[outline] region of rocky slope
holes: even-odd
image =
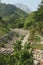
[[[29,11],[31,10],[27,7],[29,6],[23,5],[25,4],[17,3],[19,4],[15,4],[15,6],[21,9],[27,13],[31,12]]]

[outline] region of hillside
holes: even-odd
[[[19,4],[20,8],[17,8],[15,5],[9,4],[0,3],[0,9],[1,7],[0,12],[0,65],[41,65],[42,64],[43,65],[43,0],[42,1],[37,10],[38,11],[34,11],[33,13],[33,11],[28,14],[25,12],[24,8],[27,9],[25,8],[29,9],[25,6],[22,6],[23,5],[20,6]],[[21,8],[23,7],[23,9]]]
[[[8,4],[0,3],[0,9],[1,7],[0,11],[1,15],[0,16],[1,16],[5,19],[3,20],[13,20],[10,22],[15,22],[16,20],[16,22],[20,21],[20,23],[22,19],[22,21],[27,17],[27,13],[20,9],[15,6],[16,5]]]
[[[23,15],[26,15],[26,13],[15,6],[15,5],[12,5],[12,4],[5,4],[5,3],[0,3],[0,7],[1,9],[0,9],[0,12],[2,16],[9,16],[13,14],[16,14],[16,13],[19,14],[19,13],[22,13]],[[23,13],[24,13],[24,14]]]
[[[27,13],[30,13],[30,11],[29,7],[24,4],[20,3],[18,3],[14,5]]]
[[[25,19],[28,15],[27,13],[22,10],[18,8],[14,5],[10,4],[0,3],[0,9],[1,7],[0,12],[0,16],[1,16],[3,21],[0,21],[0,33],[1,31],[0,35],[2,35],[7,32],[6,31],[6,29],[8,33],[8,29],[9,30],[13,28],[19,28],[23,27]],[[3,24],[3,22],[4,22],[4,23]]]

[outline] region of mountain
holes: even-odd
[[[8,29],[10,27],[14,28],[12,27],[23,27],[25,19],[28,15],[27,13],[19,8],[18,8],[14,5],[10,4],[0,3],[0,17],[1,15],[4,20],[5,22],[6,20],[5,24],[6,22],[5,26],[7,23]]]
[[[0,3],[0,12],[2,16],[8,16],[13,14],[17,14],[15,15],[23,13],[21,14],[25,15],[27,13],[22,10],[18,8],[14,5],[10,4]]]
[[[30,11],[30,9],[28,8],[29,7],[23,4],[19,3],[14,5],[27,13],[31,12]]]

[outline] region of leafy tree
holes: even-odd
[[[35,17],[37,21],[41,21],[42,23],[43,19],[43,0],[42,0],[41,4],[39,6],[38,11],[36,11],[36,17]]]
[[[38,27],[39,31],[43,36],[43,0],[42,0],[40,5],[39,6],[38,10],[35,12],[35,19],[37,23],[38,21]],[[36,26],[37,26],[37,25],[36,24]]]
[[[2,21],[2,17],[0,15],[0,21]]]
[[[29,29],[31,26],[31,24],[32,26],[35,20],[34,19],[34,12],[31,12],[28,16],[25,21],[24,26],[25,29]]]

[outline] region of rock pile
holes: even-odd
[[[38,65],[38,63],[41,65],[43,65],[42,62],[43,64],[43,50],[38,49],[34,49],[33,54],[34,60],[34,64],[37,65]]]

